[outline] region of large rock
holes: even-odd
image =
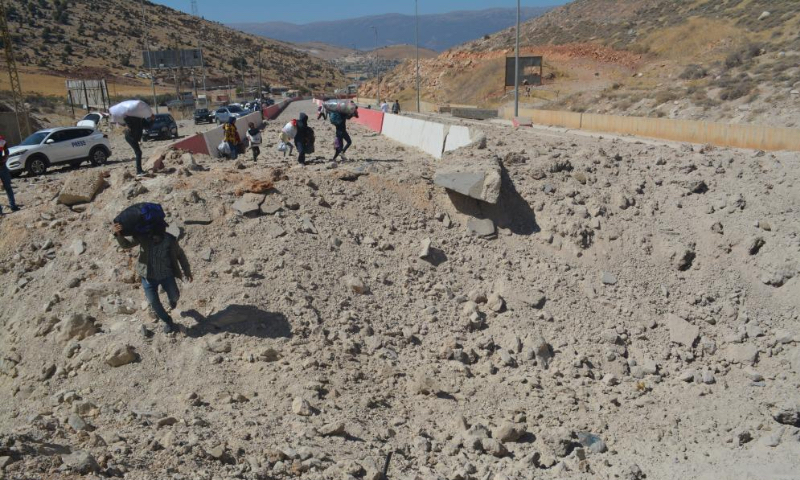
[[[470,160],[440,168],[435,174],[434,183],[449,190],[495,205],[499,199],[502,181],[500,164],[494,159],[485,159],[483,160]]]
[[[58,197],[58,203],[69,206],[91,202],[97,194],[101,191],[105,184],[105,172],[98,170],[84,170],[70,175],[66,180]]]
[[[134,347],[127,345],[112,345],[108,350],[106,355],[105,362],[113,368],[120,367],[134,362],[138,360],[138,356],[135,351]]]
[[[496,233],[496,228],[494,222],[490,219],[480,219],[472,217],[467,220],[467,231],[472,235],[480,237],[493,237]]]
[[[63,464],[74,472],[81,474],[97,473],[100,469],[100,468],[95,458],[90,453],[83,451],[76,451],[70,454],[61,456]]]
[[[73,314],[60,324],[60,331],[57,339],[62,342],[66,342],[72,340],[80,341],[98,332],[98,328],[95,324],[95,318],[82,314]]]
[[[253,216],[257,216],[261,214],[260,206],[265,201],[266,196],[263,194],[246,193],[238,200],[233,204],[233,208],[238,214],[249,217]]]
[[[666,323],[670,333],[670,341],[683,345],[687,347],[692,347],[699,335],[699,327],[695,326],[675,315],[670,314],[667,318]]]

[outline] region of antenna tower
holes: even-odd
[[[5,0],[0,0],[0,33],[4,47],[5,55],[10,81],[10,86],[14,103],[14,108],[17,118],[19,133],[22,140],[30,134],[29,116],[22,92],[22,89],[14,55],[14,47],[13,40],[10,34],[7,21],[7,10]]]

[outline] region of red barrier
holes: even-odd
[[[351,119],[352,122],[362,125],[378,133],[382,132],[384,118],[384,114],[380,111],[364,109],[358,109],[359,117]]]
[[[178,149],[195,153],[209,155],[207,144],[203,134],[198,134],[171,145],[171,149]]]

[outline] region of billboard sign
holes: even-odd
[[[533,56],[531,57],[520,57],[520,73],[519,84],[524,85],[526,79],[528,85],[542,85],[543,63],[543,57],[539,56]],[[511,87],[515,86],[515,57],[506,57],[506,64],[505,87]]]
[[[202,67],[202,53],[200,49],[182,49],[179,50],[143,51],[143,64],[145,69],[178,68]]]
[[[105,110],[111,107],[106,82],[103,78],[99,80],[66,80],[67,95],[71,105],[77,105],[87,109],[92,108]]]

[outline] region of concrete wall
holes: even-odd
[[[547,125],[605,133],[626,134],[674,141],[716,145],[720,146],[775,151],[781,150],[800,151],[800,129],[750,125],[728,124],[698,121],[640,117],[632,117],[543,110],[520,109],[520,117],[530,117],[535,124]],[[506,109],[502,115],[508,119],[513,119],[513,111]]]

